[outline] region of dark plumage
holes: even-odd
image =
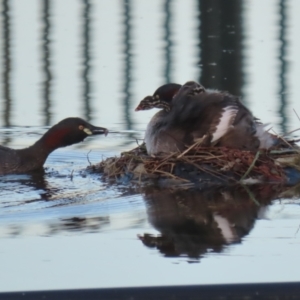
[[[170,105],[172,101],[173,98],[180,89],[182,85],[174,83],[169,83],[160,87],[156,90],[152,96],[148,96],[143,99],[136,108],[135,111],[152,109],[153,108],[160,108],[166,111],[169,111],[171,106]]]
[[[92,125],[80,118],[67,118],[58,123],[51,128],[34,144],[28,148],[20,149],[13,149],[6,147],[0,146],[0,175],[15,173],[24,173],[36,170],[42,168],[49,154],[58,148],[68,146],[83,141],[88,135],[105,134],[105,136],[108,132],[107,128],[97,127]]]
[[[209,91],[198,93],[193,92],[198,89],[198,84],[194,82],[188,82],[183,85],[172,101],[172,111],[167,115],[165,130],[179,126],[186,134],[186,139],[194,141],[199,138],[204,138],[203,144],[208,146],[213,145],[249,150],[255,150],[259,148],[260,144],[259,138],[256,135],[256,121],[251,112],[240,102],[239,98],[228,93],[216,91]]]
[[[182,141],[183,135],[184,137],[184,132],[178,128],[171,129],[166,131],[160,129],[165,126],[166,117],[171,108],[171,104],[172,100],[175,95],[180,89],[181,85],[174,83],[169,83],[160,87],[156,90],[152,96],[148,96],[143,99],[136,108],[135,111],[148,110],[154,108],[158,108],[163,110],[156,113],[152,118],[148,124],[145,135],[145,141],[148,154],[154,154],[158,152],[174,152],[174,148],[178,151],[184,147],[184,143]],[[152,146],[154,147],[152,150]]]
[[[155,107],[164,109],[153,117],[147,127],[145,138],[147,150],[149,154],[156,154],[160,152],[173,152],[182,151],[185,147],[195,143],[198,139],[202,139],[202,145],[209,146],[221,146],[254,151],[260,148],[268,149],[274,145],[278,140],[275,136],[270,134],[264,130],[264,126],[257,121],[249,110],[240,102],[239,98],[228,93],[211,90],[207,90],[198,83],[191,81],[181,86],[179,85],[168,87],[168,84],[157,89],[153,96],[146,97],[139,105],[137,110],[142,110],[144,106],[148,109]],[[173,94],[169,91],[172,90]]]

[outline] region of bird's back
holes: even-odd
[[[6,174],[8,173],[12,173],[12,171],[16,170],[20,164],[20,159],[18,155],[16,150],[7,147],[1,146],[0,147],[0,175]]]

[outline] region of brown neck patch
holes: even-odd
[[[66,128],[63,129],[51,130],[46,133],[42,138],[42,144],[46,146],[46,148],[53,150],[54,150],[60,147],[64,147],[66,145],[65,138],[69,133],[70,135],[70,129]]]

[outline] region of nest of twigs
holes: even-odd
[[[166,180],[174,182],[194,184],[202,184],[206,183],[213,184],[235,183],[239,182],[246,183],[271,182],[278,182],[283,183],[287,181],[285,168],[290,167],[300,170],[300,153],[298,148],[254,152],[235,149],[212,147],[203,147],[196,144],[188,148],[182,153],[174,153],[154,157],[147,155],[144,144],[130,151],[121,153],[121,157],[113,157],[105,159],[97,165],[92,166],[93,170],[103,173],[104,178],[117,182],[126,183],[129,181],[137,183],[143,183],[155,180]]]

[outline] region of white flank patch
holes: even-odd
[[[237,237],[233,231],[232,227],[227,219],[219,215],[215,214],[213,214],[213,218],[216,223],[221,231],[222,235],[227,243],[230,243],[236,240],[237,238]]]
[[[255,136],[259,139],[260,143],[259,149],[268,149],[272,147],[274,145],[275,141],[271,134],[264,128],[269,125],[257,124],[256,125],[256,132]]]
[[[217,126],[216,130],[213,134],[212,141],[213,142],[219,139],[226,134],[231,127],[234,119],[238,111],[237,107],[233,106],[228,106],[223,109],[223,112],[218,125]]]

